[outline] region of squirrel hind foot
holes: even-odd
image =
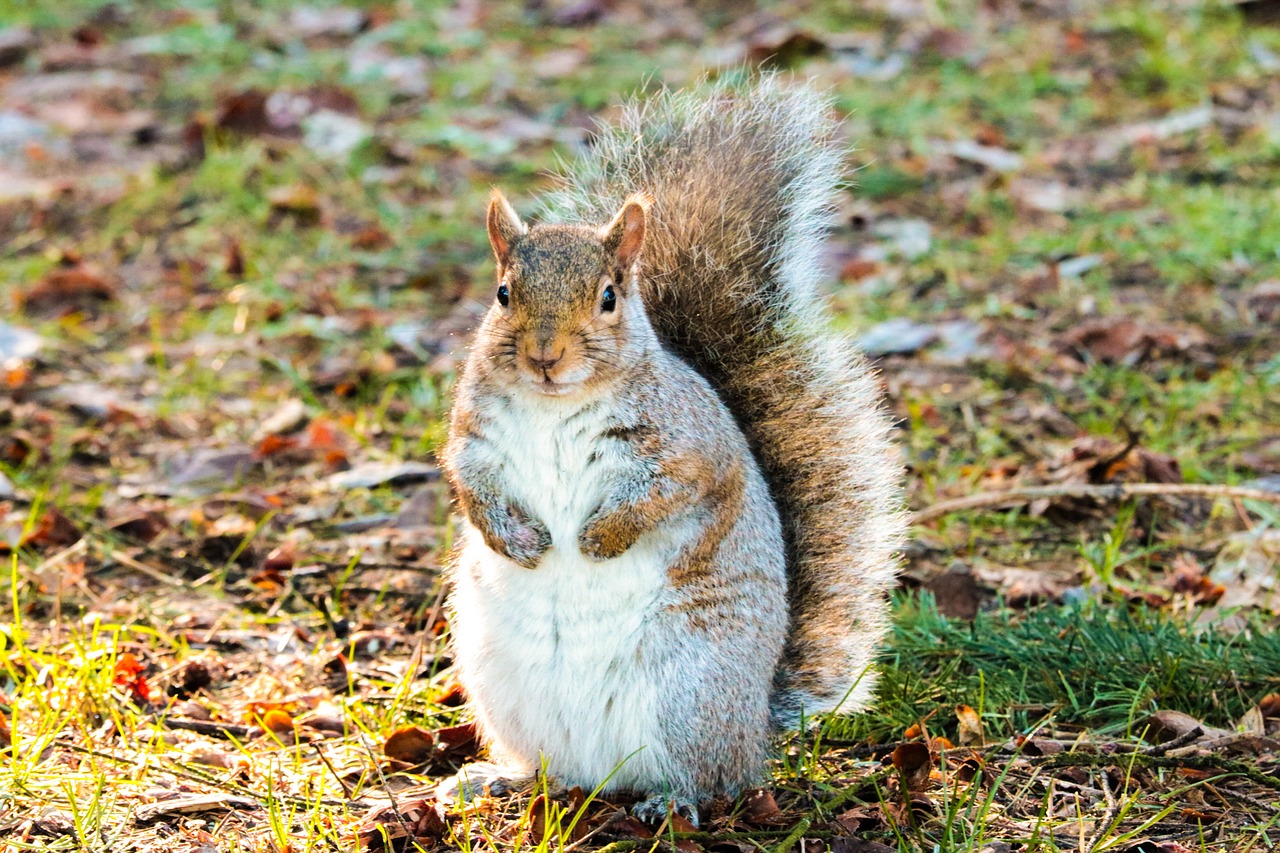
[[[466,804],[484,796],[503,796],[523,789],[532,781],[532,777],[523,772],[489,762],[473,762],[465,765],[455,774],[436,786],[436,797],[440,802]]]
[[[631,811],[634,817],[646,824],[657,827],[673,812],[687,820],[696,828],[700,825],[697,804],[693,801],[664,794],[655,794],[633,805]]]

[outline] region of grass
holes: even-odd
[[[650,849],[601,829],[614,804],[550,792],[441,815],[423,792],[462,757],[443,748],[424,767],[396,764],[381,753],[388,734],[409,724],[440,732],[466,720],[451,696],[437,572],[453,536],[440,483],[333,489],[325,478],[344,466],[429,459],[442,441],[452,379],[491,276],[480,211],[493,184],[527,210],[559,158],[624,96],[690,82],[722,59],[741,60],[743,14],[700,4],[654,15],[628,7],[586,27],[558,26],[528,4],[360,4],[374,19],[364,32],[304,37],[290,27],[290,4],[241,0],[157,4],[0,1],[0,20],[37,27],[44,51],[99,37],[104,47],[84,62],[142,75],[146,85],[128,97],[78,90],[64,100],[109,118],[144,109],[158,141],[139,145],[130,131],[67,131],[45,104],[2,101],[84,147],[77,160],[52,147],[4,163],[30,177],[66,179],[72,189],[40,201],[0,202],[0,297],[5,323],[39,331],[46,348],[16,369],[0,363],[0,469],[17,496],[0,498],[0,532],[36,531],[49,506],[69,518],[75,537],[45,531],[4,559],[0,705],[13,737],[0,776],[0,849],[146,850],[179,844],[223,850],[343,850],[413,830],[427,849]],[[1280,345],[1249,299],[1280,274],[1276,94],[1258,53],[1280,52],[1280,32],[1249,24],[1227,3],[1085,3],[1069,22],[1029,6],[997,13],[987,3],[937,3],[907,21],[873,5],[796,1],[773,11],[828,45],[813,58],[780,60],[832,93],[857,151],[833,246],[836,325],[856,336],[884,320],[963,321],[981,327],[984,350],[962,364],[925,354],[882,359],[916,507],[984,488],[1065,477],[1087,441],[1106,438],[1176,460],[1185,481],[1236,484],[1279,473]],[[1271,790],[1232,767],[1170,769],[1141,756],[1110,767],[1051,767],[1024,746],[1045,739],[1128,751],[1155,709],[1176,709],[1229,729],[1279,684],[1273,613],[1221,613],[1172,590],[1177,565],[1211,569],[1247,526],[1260,536],[1280,522],[1263,507],[1144,505],[960,514],[921,529],[905,563],[908,584],[928,586],[946,566],[1031,567],[1053,577],[1060,601],[1023,611],[979,584],[975,619],[948,618],[949,595],[902,594],[874,711],[786,743],[773,772],[778,815],[751,817],[743,803],[717,805],[705,834],[675,842],[799,848],[801,838],[847,845],[849,832],[903,850],[975,850],[999,840],[1023,850],[1147,850],[1172,839],[1191,849],[1266,849],[1280,839]],[[371,136],[345,156],[328,157],[288,134],[234,133],[216,126],[232,95],[250,90],[346,96]],[[1198,328],[1204,343],[1115,360],[1066,343],[1082,324],[1122,316],[1156,330]],[[35,283],[80,259],[115,290],[113,302],[68,314],[21,309]],[[987,741],[974,751],[935,745],[932,776],[915,791],[891,757],[912,726],[959,743],[958,704],[977,710]],[[1116,129],[1210,104],[1218,111],[1206,127],[1097,154]],[[354,50],[425,61],[427,94],[403,94],[352,69]],[[134,821],[140,805],[208,791],[245,796],[259,804]],[[1022,155],[1022,169],[1003,175],[938,153],[943,143],[972,139]],[[907,260],[873,226],[902,218],[929,222],[930,250]],[[205,480],[177,482],[191,451],[243,452],[246,468],[211,468]],[[288,399],[301,401],[304,415],[265,453],[263,429]],[[853,58],[899,54],[905,69],[886,80],[858,78]],[[0,73],[0,87],[52,73],[35,53]],[[1065,210],[1029,206],[1027,185],[1061,185]],[[1056,275],[1056,262],[1095,254],[1099,263],[1079,276]],[[205,716],[221,735],[169,728],[163,721]],[[416,490],[420,525],[392,521]],[[289,724],[248,736],[274,710]],[[89,382],[71,402],[57,393]],[[396,808],[373,816],[390,791]]]

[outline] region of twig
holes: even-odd
[[[173,587],[181,587],[185,585],[183,581],[163,572],[162,570],[141,562],[119,549],[104,544],[104,551],[111,559],[160,583]]]
[[[1106,803],[1106,808],[1103,818],[1099,823],[1097,831],[1087,850],[1087,853],[1094,853],[1116,822],[1118,809],[1118,804],[1111,787],[1108,775],[1104,772],[1099,777]]]
[[[352,789],[346,780],[341,777],[327,756],[317,743],[313,742],[311,745],[321,760],[328,769],[340,786],[346,799],[351,800],[354,796]]]
[[[1205,735],[1203,727],[1196,725],[1189,730],[1164,743],[1151,745],[1135,750],[1142,754],[1152,756],[1164,755],[1196,741]]]
[[[383,791],[387,794],[392,811],[408,842],[421,853],[425,853],[416,836],[410,828],[399,808],[395,795],[392,791],[383,772],[377,756],[373,751],[367,739],[362,737],[358,739],[370,758],[371,764],[380,781]]]
[[[1044,767],[1119,767],[1131,764],[1145,769],[1160,768],[1188,768],[1243,776],[1263,786],[1280,791],[1280,777],[1271,776],[1248,764],[1215,756],[1161,756],[1138,753],[1120,753],[1113,755],[1091,753],[1069,752],[1030,759]]]
[[[911,520],[913,524],[920,524],[950,513],[1013,504],[1026,504],[1040,499],[1064,497],[1090,497],[1102,500],[1117,501],[1140,496],[1193,496],[1215,498],[1249,499],[1280,505],[1280,493],[1245,487],[1205,484],[1127,483],[1102,485],[1074,484],[1018,488],[977,494],[937,503],[914,514]]]
[[[772,849],[771,853],[786,853],[804,836],[811,826],[812,820],[810,817],[805,817],[798,822],[784,839]]]
[[[248,738],[251,728],[245,725],[186,719],[176,719],[165,716],[152,719],[169,729],[191,731],[202,735],[219,738],[243,740]]]

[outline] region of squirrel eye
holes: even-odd
[[[497,299],[501,306],[506,307],[509,303],[509,293],[507,285],[503,284],[499,286],[497,293]]]
[[[605,288],[602,296],[601,307],[602,311],[609,312],[613,311],[616,306],[616,297],[612,284]]]

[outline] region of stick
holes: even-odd
[[[1123,753],[1112,755],[1072,752],[1056,754],[1033,760],[1036,764],[1047,767],[1116,767],[1127,766],[1130,762],[1134,766],[1146,768],[1189,768],[1243,776],[1256,783],[1280,792],[1280,777],[1271,776],[1253,766],[1238,761],[1212,756],[1182,756],[1178,757],[1147,755],[1140,753]]]
[[[1062,497],[1091,497],[1103,500],[1117,501],[1140,496],[1193,496],[1213,498],[1221,497],[1254,500],[1280,505],[1280,493],[1252,488],[1210,484],[1129,483],[1104,485],[1074,484],[1018,488],[977,494],[937,503],[914,514],[911,520],[913,524],[920,524],[950,513],[1010,504],[1026,504],[1040,499]]]

